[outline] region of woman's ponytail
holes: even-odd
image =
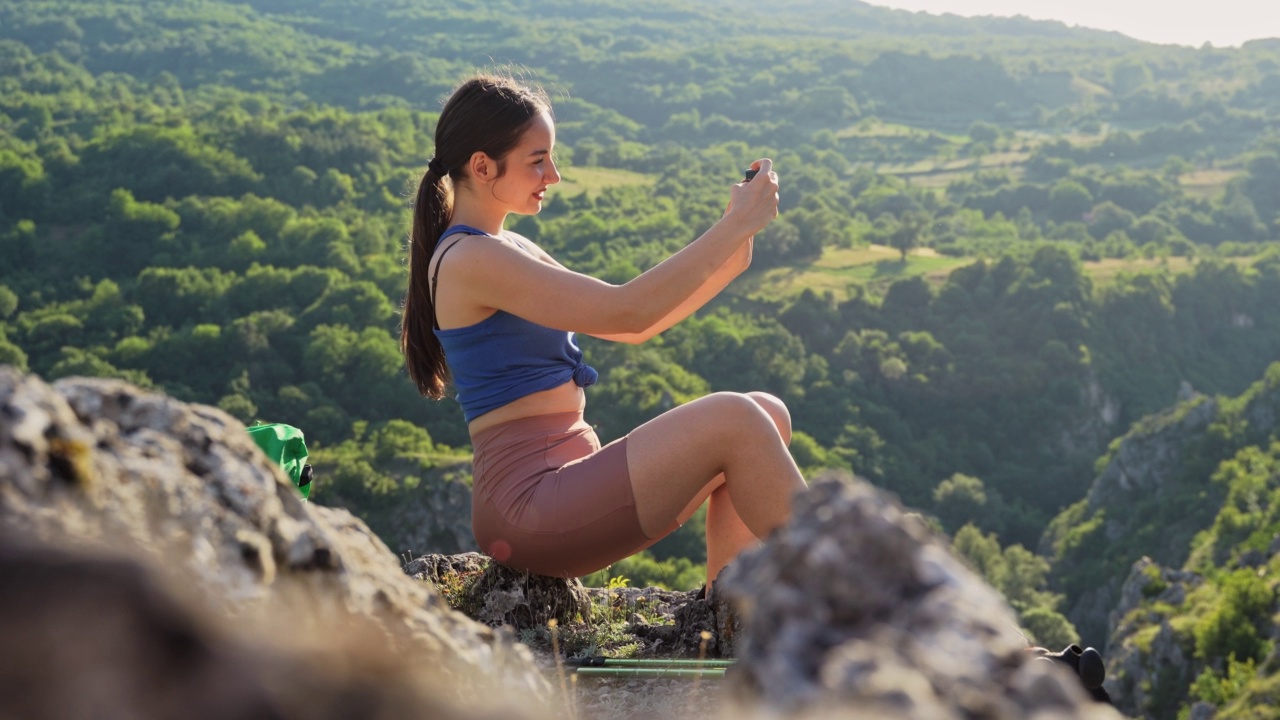
[[[433,304],[429,276],[430,261],[441,233],[448,227],[452,209],[452,190],[447,175],[438,172],[437,161],[433,160],[421,179],[415,197],[409,245],[409,282],[404,304],[401,332],[401,349],[406,359],[409,374],[422,395],[435,399],[442,399],[449,375],[442,346],[434,333],[435,311]]]

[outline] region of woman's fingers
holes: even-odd
[[[735,184],[731,189],[730,212],[735,208],[740,208],[740,215],[750,228],[751,235],[762,228],[778,215],[778,178],[770,158],[761,158],[751,164],[751,169],[757,171],[754,179]]]

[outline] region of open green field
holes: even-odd
[[[996,153],[989,153],[977,158],[963,158],[946,160],[938,158],[922,160],[909,165],[882,165],[875,169],[882,174],[891,174],[903,178],[913,185],[933,189],[944,189],[952,182],[972,177],[974,171],[983,170],[1004,169],[1013,179],[1021,178],[1023,174],[1023,166],[1030,157],[1030,153],[1022,151],[1008,151]]]
[[[1170,257],[1168,258],[1129,258],[1117,259],[1111,258],[1098,261],[1089,261],[1081,263],[1085,273],[1093,282],[1095,287],[1103,287],[1112,283],[1122,275],[1161,270],[1176,274],[1186,273],[1194,269],[1194,261],[1184,257]]]
[[[839,139],[856,137],[875,138],[897,138],[913,136],[925,136],[931,134],[930,131],[904,124],[888,122],[874,118],[865,118],[853,125],[836,131],[834,136]],[[967,139],[964,135],[945,133],[936,133],[956,144],[964,143]]]
[[[941,285],[953,269],[970,263],[973,259],[941,256],[930,249],[918,249],[910,254],[904,264],[898,251],[880,244],[850,248],[828,248],[819,260],[804,268],[776,268],[743,280],[738,290],[749,297],[767,300],[780,300],[797,295],[807,288],[819,293],[831,291],[839,301],[850,297],[855,287],[864,286],[878,293],[896,280],[923,275],[932,285]]]
[[[1089,261],[1082,264],[1084,271],[1093,281],[1095,288],[1104,287],[1112,283],[1121,275],[1155,271],[1167,272],[1175,275],[1189,273],[1195,269],[1197,260],[1183,257],[1170,257],[1168,258],[1141,258],[1107,259],[1099,261]],[[1259,256],[1243,256],[1225,260],[1242,268],[1250,267]]]
[[[1188,195],[1201,199],[1207,199],[1219,196],[1224,192],[1229,181],[1241,173],[1240,169],[1218,168],[1200,169],[1179,176],[1179,182],[1183,189]]]
[[[651,185],[655,180],[654,176],[622,169],[584,166],[578,167],[562,168],[562,182],[552,191],[567,198],[574,197],[584,192],[594,196],[608,187],[631,185]]]

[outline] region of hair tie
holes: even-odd
[[[440,158],[433,157],[428,163],[427,168],[429,173],[442,177],[446,176],[449,172],[443,162],[438,159]]]

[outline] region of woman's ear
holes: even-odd
[[[478,183],[483,184],[496,179],[498,172],[497,163],[485,153],[481,151],[476,151],[471,157],[468,164],[471,177]]]

